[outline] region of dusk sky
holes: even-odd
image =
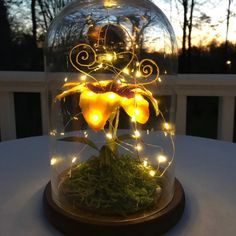
[[[226,19],[228,3],[228,0],[218,0],[212,1],[200,0],[196,0],[196,2],[204,2],[201,4],[196,4],[194,12],[195,23],[201,12],[204,13],[211,18],[210,24],[204,23],[198,30],[195,26],[192,32],[193,36],[192,39],[194,44],[199,45],[203,45],[207,42],[211,41],[214,38],[220,41],[225,40],[226,34]],[[177,0],[152,0],[166,15],[171,23],[173,27],[178,40],[179,45],[182,33],[181,23],[183,19],[183,8]],[[235,15],[230,18],[229,32],[228,37],[229,41],[236,43],[236,17]],[[236,1],[233,1],[231,5],[231,10],[232,14],[236,14]],[[214,28],[209,26],[214,25]]]
[[[213,39],[220,41],[225,41],[226,33],[226,19],[228,3],[228,0],[195,0],[196,4],[194,10],[194,25],[199,18],[199,16],[203,13],[210,17],[211,19],[210,23],[202,23],[199,28],[193,27],[192,34],[192,43],[199,46],[204,45],[209,42]],[[183,12],[183,8],[179,2],[179,0],[153,0],[154,3],[164,12],[171,23],[174,29],[178,42],[179,49],[181,46],[182,30]],[[24,29],[22,30],[31,31],[31,17],[30,8],[25,1],[23,2],[20,9],[17,9],[13,4],[12,7],[11,12],[14,12],[14,19],[19,22],[18,27]],[[236,43],[236,0],[232,0],[231,9],[232,15],[230,19],[229,33],[228,36],[229,41]]]

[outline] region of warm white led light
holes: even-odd
[[[86,75],[82,75],[80,78],[81,81],[86,81],[86,77],[87,79]]]
[[[137,78],[140,78],[141,76],[141,72],[140,71],[136,71],[136,74],[135,74]]]
[[[125,74],[129,75],[130,72],[128,68],[124,68],[123,71]]]
[[[159,155],[157,158],[157,159],[159,163],[163,163],[167,161],[167,157],[163,155]]]
[[[135,95],[135,100],[140,101],[142,100],[142,96],[138,94]]]
[[[56,164],[57,160],[56,158],[52,158],[50,161],[50,165],[52,166]]]
[[[135,147],[138,151],[142,150],[142,148],[141,144],[137,144],[137,146]]]
[[[142,135],[141,134],[138,130],[135,130],[134,132],[134,136],[133,134],[134,138],[138,138]]]
[[[107,55],[106,53],[106,60],[111,62],[114,58],[112,54],[108,53]]]
[[[154,170],[150,170],[152,171],[149,171],[150,176],[154,177],[156,173]]]
[[[111,93],[108,95],[109,100],[110,99],[114,99],[115,98],[115,94]]]
[[[146,167],[148,166],[148,163],[145,159],[143,162],[143,166]]]
[[[112,139],[112,134],[111,133],[107,133],[106,136],[108,139]]]
[[[86,93],[86,96],[90,96],[89,97],[94,95],[94,92],[90,91]]]
[[[131,122],[136,122],[136,118],[134,116],[131,118]]]
[[[72,163],[75,163],[77,159],[78,158],[74,157],[73,156]]]
[[[135,110],[134,108],[134,113],[135,115],[139,115],[140,114],[140,110],[136,108]]]
[[[169,123],[165,122],[163,125],[164,129],[166,130],[170,130],[171,129],[171,125]]]
[[[56,131],[54,130],[50,132],[51,137],[52,136],[56,136]]]
[[[122,83],[121,80],[118,79],[116,82],[118,83],[116,84],[121,84]]]
[[[94,122],[98,122],[100,119],[99,115],[97,114],[93,114],[91,117],[91,118]]]

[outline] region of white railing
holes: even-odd
[[[235,97],[236,95],[236,75],[212,74],[183,74],[176,76],[166,76],[165,81],[165,89],[161,92],[166,95],[170,94],[168,88],[174,89],[176,93],[177,97],[176,128],[176,134],[185,134],[186,130],[187,98],[187,96],[218,96],[220,99],[219,105],[218,126],[218,139],[229,141],[233,141],[234,123]],[[13,92],[39,92],[41,96],[41,104],[42,120],[43,134],[47,134],[48,130],[48,103],[46,93],[45,72],[0,72],[0,123],[1,137],[2,141],[16,138],[15,116],[14,111],[14,105]]]

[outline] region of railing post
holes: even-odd
[[[15,117],[14,96],[13,92],[0,92],[0,122],[1,136],[1,140],[4,141],[14,139],[16,138],[16,132]]]
[[[42,124],[42,128],[43,134],[47,135],[48,133],[49,127],[49,123],[48,119],[49,121],[48,112],[48,104],[47,93],[46,91],[42,91],[40,94],[41,104],[41,110]]]
[[[219,102],[218,125],[218,139],[219,139],[227,141],[233,141],[234,123],[234,119],[235,101],[235,97],[233,96],[222,96],[224,97],[220,97]]]
[[[186,124],[187,106],[187,96],[185,95],[177,95],[177,104],[176,121],[176,133],[179,134],[185,134],[186,132]]]

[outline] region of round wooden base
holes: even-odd
[[[73,215],[59,207],[52,199],[51,187],[51,183],[49,182],[46,187],[44,192],[43,201],[44,208],[46,216],[52,225],[56,227],[60,231],[67,235],[86,236],[144,236],[148,235],[150,236],[154,236],[160,235],[166,232],[178,222],[181,217],[183,213],[185,204],[185,200],[184,191],[180,182],[176,178],[175,183],[175,188],[174,195],[172,200],[165,208],[150,215],[150,214],[141,218],[135,218],[132,220],[125,221],[120,221],[114,222],[114,220],[108,221],[99,221],[92,217],[89,219],[83,220],[83,217]]]

